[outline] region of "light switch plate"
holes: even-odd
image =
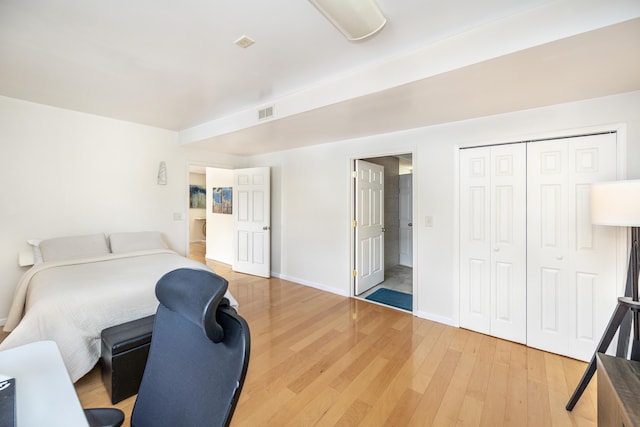
[[[428,227],[433,227],[433,217],[431,216],[426,216],[425,219],[425,226]]]

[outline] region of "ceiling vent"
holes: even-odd
[[[237,45],[242,48],[246,48],[250,46],[255,43],[255,41],[249,37],[245,35],[243,35],[234,42]]]
[[[269,118],[273,116],[273,106],[270,106],[263,109],[259,110],[258,111],[258,120],[263,120]]]

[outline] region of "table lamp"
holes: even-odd
[[[591,184],[591,216],[592,224],[596,225],[630,227],[631,234],[630,251],[625,296],[618,298],[618,303],[601,340],[581,380],[566,407],[571,412],[596,370],[596,353],[606,351],[616,332],[620,329],[618,336],[618,348],[617,355],[626,357],[628,353],[629,339],[629,323],[624,321],[631,310],[633,329],[633,338],[631,346],[630,358],[634,360],[640,360],[640,325],[639,312],[640,308],[638,282],[640,266],[639,262],[640,218],[640,180],[626,180]]]

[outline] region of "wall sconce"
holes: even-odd
[[[344,34],[347,39],[352,41],[361,40],[373,35],[382,29],[386,23],[386,19],[374,0],[308,0],[331,22]]]
[[[160,185],[166,185],[167,183],[167,176],[166,165],[165,161],[161,161],[159,167],[157,178],[157,184]]]

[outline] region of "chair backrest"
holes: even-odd
[[[131,425],[136,427],[189,426],[225,426],[229,424],[241,392],[248,366],[250,350],[250,335],[247,323],[229,304],[224,295],[229,283],[223,278],[208,271],[193,269],[179,269],[168,273],[159,280],[156,286],[156,295],[160,303],[157,310],[149,354],[138,395],[131,417]]]

